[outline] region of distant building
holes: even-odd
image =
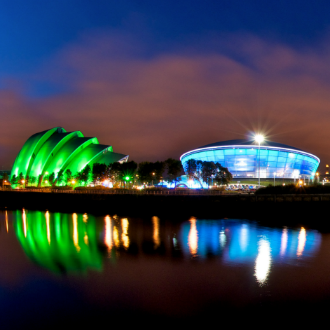
[[[186,162],[190,159],[205,161],[219,162],[222,166],[227,167],[232,174],[234,178],[259,178],[259,168],[261,178],[274,178],[274,176],[281,178],[292,178],[290,179],[303,178],[308,179],[314,177],[320,162],[320,160],[317,156],[299,149],[283,144],[265,141],[260,146],[260,151],[258,145],[254,141],[244,140],[232,140],[215,143],[203,146],[185,153],[180,158],[184,168]]]

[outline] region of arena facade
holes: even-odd
[[[259,146],[254,140],[248,140],[238,139],[219,142],[203,146],[185,153],[180,157],[183,167],[189,159],[218,162],[223,166],[228,168],[234,178],[258,178],[260,169],[260,178],[274,178],[274,176],[282,178],[296,179],[300,178],[313,179],[321,160],[317,156],[294,147],[274,142],[265,141]]]

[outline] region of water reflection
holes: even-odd
[[[259,284],[262,285],[266,282],[270,271],[271,263],[271,250],[270,245],[267,239],[263,238],[261,238],[258,242],[258,253],[255,264],[255,274],[254,274]]]
[[[192,256],[196,256],[197,255],[198,247],[198,232],[196,226],[196,219],[193,218],[189,220],[190,222],[190,229],[188,239],[188,245]]]
[[[155,216],[153,218],[152,216],[153,230],[153,234],[154,248],[157,249],[160,245],[159,227],[159,218]]]
[[[184,242],[183,249],[185,256],[197,256],[202,259],[206,258],[211,255],[214,256],[219,255],[225,263],[241,263],[256,262],[260,259],[267,261],[272,260],[289,262],[298,257],[307,257],[312,255],[316,252],[321,240],[321,236],[316,230],[307,230],[303,227],[299,229],[290,229],[286,228],[282,229],[262,227],[252,222],[243,223],[238,220],[195,220],[194,222],[190,221],[182,224],[181,239]]]
[[[29,212],[23,210],[22,215],[22,221],[19,220],[19,214],[17,214],[17,219],[13,224],[16,235],[24,250],[27,256],[35,262],[42,266],[47,268],[54,272],[58,273],[72,271],[85,272],[88,268],[101,269],[102,265],[102,259],[98,248],[96,222],[94,218],[87,223],[83,221],[83,217],[74,213],[73,215],[56,213],[53,214],[35,211]]]
[[[321,240],[321,235],[316,231],[304,229],[272,228],[262,227],[253,222],[237,220],[200,220],[193,218],[181,223],[174,223],[154,217],[147,219],[132,219],[107,216],[98,218],[88,214],[66,214],[23,210],[22,212],[17,211],[13,226],[17,237],[28,257],[38,264],[55,272],[85,272],[89,269],[95,269],[100,270],[106,259],[123,258],[127,255],[134,256],[144,255],[169,258],[192,258],[199,260],[210,258],[216,258],[221,262],[228,264],[251,264],[254,268],[254,275],[259,285],[264,285],[267,281],[274,263],[290,262],[312,256],[317,250]],[[5,220],[8,233],[8,218],[6,213]]]
[[[5,220],[6,228],[7,234],[9,232],[8,219],[8,213],[6,209],[5,214]]]
[[[297,257],[300,257],[303,253],[306,241],[306,230],[302,227],[299,234],[298,241]]]

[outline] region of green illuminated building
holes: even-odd
[[[60,170],[64,171],[70,169],[73,174],[81,171],[87,165],[91,166],[95,163],[110,164],[116,162],[126,162],[129,156],[122,154],[114,153],[112,146],[99,144],[97,137],[85,137],[80,131],[68,132],[62,127],[56,127],[51,129],[34,134],[26,141],[15,160],[11,173],[11,178],[15,175],[17,178],[22,172],[23,177],[38,177],[53,173],[57,176]]]

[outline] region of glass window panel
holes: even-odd
[[[246,149],[236,149],[236,150],[235,154],[238,155],[246,155]]]
[[[286,162],[286,158],[282,157],[278,157],[278,162],[281,162],[285,163]]]
[[[269,167],[272,168],[276,168],[277,162],[268,162]]]
[[[281,168],[281,169],[285,167],[286,164],[283,162],[278,162],[277,164],[277,168]]]
[[[288,153],[286,152],[280,151],[278,154],[279,157],[285,157],[285,159],[288,155]]]
[[[224,154],[227,155],[234,155],[235,149],[226,149],[225,151],[224,149]]]
[[[279,152],[275,150],[269,150],[269,156],[273,156],[277,157]]]
[[[214,154],[218,157],[223,157],[224,153],[224,151],[222,150],[218,150],[214,151]]]
[[[247,155],[254,155],[258,152],[254,149],[247,149],[246,152]]]

